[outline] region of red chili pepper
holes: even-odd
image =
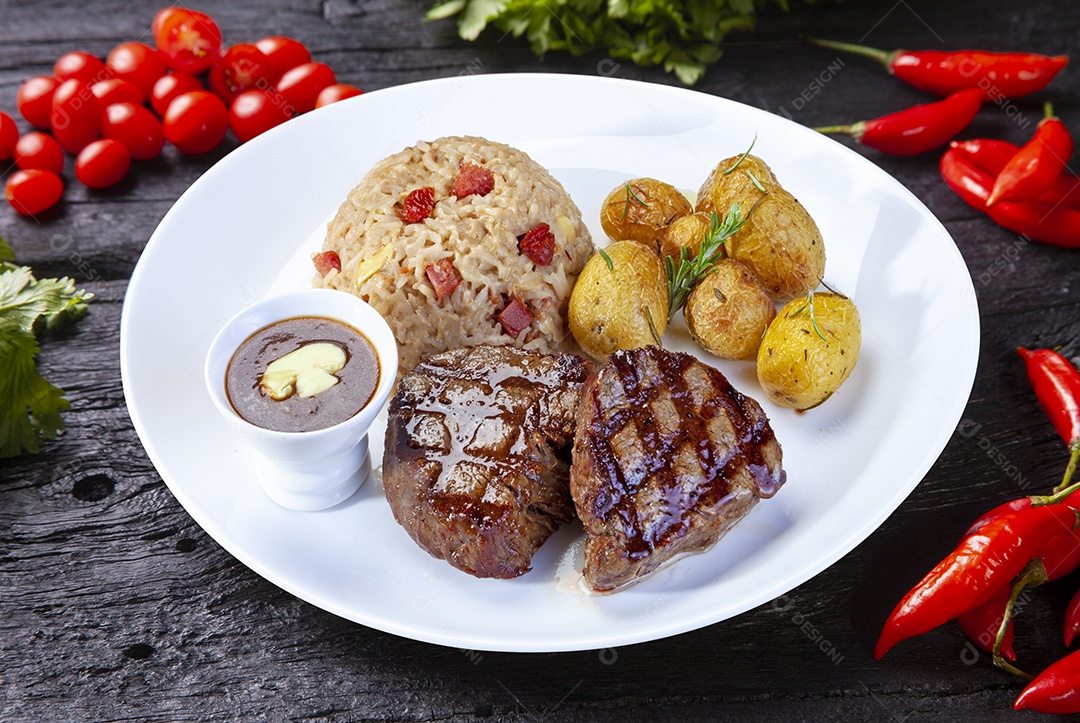
[[[1007,141],[992,139],[971,139],[963,141],[953,141],[949,147],[959,152],[981,169],[995,178],[1021,148]],[[1065,170],[1051,188],[1037,198],[1053,204],[1063,204],[1072,208],[1080,209],[1080,177]]]
[[[1064,634],[1064,643],[1066,647],[1071,646],[1073,640],[1080,631],[1080,589],[1074,595],[1066,609],[1065,615]]]
[[[1003,619],[1010,594],[1010,587],[1004,586],[985,603],[958,616],[957,620],[968,638],[975,644],[987,652],[993,652],[997,635]],[[1014,624],[1010,618],[999,650],[1000,654],[1009,661],[1016,661],[1016,655],[1013,648],[1014,634]]]
[[[1071,654],[1051,665],[1036,677],[1020,694],[1014,703],[1014,709],[1028,709],[1044,713],[1061,715],[1080,712],[1080,651]]]
[[[974,534],[965,538],[956,549],[932,570],[901,600],[887,620],[874,651],[874,659],[879,659],[898,642],[926,632],[986,602],[1023,570],[1034,554],[1053,536],[1076,528],[1079,515],[1070,506],[1056,504],[1029,508],[991,521]]]
[[[986,205],[992,206],[1001,201],[1020,201],[1031,200],[1051,189],[1060,177],[1073,152],[1073,142],[1071,134],[1062,121],[1052,114],[1052,108],[1047,103],[1047,116],[1039,124],[1031,140],[1023,146],[998,175]]]
[[[1043,89],[1068,63],[1068,56],[1048,56],[1031,53],[1007,53],[971,50],[947,51],[918,51],[896,50],[891,52],[860,45],[816,39],[810,41],[820,46],[861,55],[881,62],[891,74],[914,87],[941,95],[948,95],[958,90],[969,88],[979,88],[991,99],[1023,96]]]
[[[850,134],[858,143],[895,155],[913,155],[934,149],[946,143],[967,126],[976,115],[984,98],[980,90],[969,89],[959,91],[938,102],[919,105],[874,119],[847,125],[826,126],[814,129],[822,133],[839,133]]]
[[[1080,247],[1080,211],[1057,204],[1052,204],[1044,201],[1002,202],[990,208],[985,207],[993,184],[993,177],[954,149],[950,149],[941,158],[940,169],[945,182],[970,206],[986,213],[997,223],[1003,227],[1024,235],[1033,240],[1064,247]]]
[[[1050,349],[1041,349],[1033,351],[1020,347],[1018,351],[1024,360],[1029,380],[1033,386],[1037,399],[1059,434],[1071,449],[1080,445],[1080,371],[1062,355]]]
[[[1080,534],[1075,530],[1071,532],[1065,532],[1053,537],[1036,553],[1035,557],[1042,560],[1046,574],[1046,582],[1050,582],[1061,578],[1076,570],[1080,565]]]
[[[1063,356],[1053,350],[1043,349],[1032,351],[1020,347],[1018,351],[1023,358],[1028,376],[1040,405],[1070,450],[1070,459],[1060,489],[1068,486],[1080,459],[1080,371]]]
[[[987,524],[992,521],[1006,515],[1028,509],[1032,506],[1033,499],[1029,496],[1016,499],[1010,500],[996,507],[979,517],[968,529],[964,534],[964,537],[974,534]]]
[[[959,616],[958,621],[970,640],[988,652],[992,652],[1002,620],[1006,613],[1011,588],[1006,585],[986,603]],[[1043,568],[1042,576],[1035,575],[1032,581],[1040,583],[1058,579],[1080,567],[1080,529],[1061,533],[1049,539],[1033,557],[1042,560]],[[1035,498],[1023,497],[1005,502],[978,518],[965,533],[965,537],[975,533],[991,521],[1030,508]],[[1012,647],[1014,633],[1011,612],[999,652],[1006,660],[1015,661],[1015,653]],[[1080,492],[1073,492],[1062,503],[1075,508],[1080,504]]]

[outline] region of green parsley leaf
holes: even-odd
[[[719,44],[729,31],[752,29],[757,11],[770,4],[788,10],[787,0],[603,0],[443,0],[430,9],[425,19],[434,20],[458,16],[458,31],[461,38],[474,41],[489,24],[516,38],[526,36],[533,51],[541,56],[550,50],[563,51],[578,55],[605,47],[611,57],[629,59],[640,65],[661,65],[687,85],[697,83],[707,66],[720,58]]]
[[[86,301],[93,296],[75,289],[74,281],[68,278],[36,280],[29,267],[13,267],[0,274],[0,318],[13,319],[21,328],[32,332],[40,323],[53,330],[67,321],[81,317],[87,309]]]
[[[69,405],[61,390],[47,382],[37,370],[35,361],[40,347],[34,334],[43,329],[54,329],[85,314],[88,301],[94,296],[76,288],[70,278],[37,280],[29,267],[15,265],[3,260],[14,258],[11,248],[0,238],[0,458],[16,456],[24,452],[37,453],[43,441],[54,438],[63,427],[60,411],[67,409]]]
[[[38,373],[35,362],[39,347],[34,335],[20,326],[13,319],[0,317],[0,458],[15,457],[24,451],[32,453],[40,452],[42,441],[55,438],[64,425],[59,412],[68,408],[69,402],[63,398],[63,391],[50,384]]]

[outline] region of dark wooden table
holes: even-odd
[[[608,651],[555,654],[472,654],[395,637],[341,619],[282,592],[227,554],[187,516],[148,461],[126,411],[119,370],[119,318],[127,281],[155,225],[189,184],[236,145],[231,137],[219,151],[192,159],[170,149],[110,191],[91,192],[75,183],[69,157],[65,203],[33,223],[0,206],[0,233],[40,276],[71,275],[96,295],[91,312],[73,331],[46,339],[39,366],[71,399],[66,431],[39,454],[0,461],[0,719],[7,721],[225,720],[404,721],[527,720],[1017,720],[1034,717],[1009,710],[1021,684],[974,651],[952,623],[904,645],[877,663],[870,654],[882,621],[905,590],[948,551],[970,519],[1002,500],[1051,486],[1064,468],[1064,447],[1036,405],[1015,350],[1016,345],[1053,346],[1080,360],[1080,253],[1026,242],[963,205],[939,180],[935,154],[905,160],[863,151],[925,202],[954,236],[974,279],[983,325],[978,375],[960,429],[917,489],[877,532],[831,568],[780,599],[723,623],[672,638]],[[710,70],[697,89],[777,112],[811,126],[873,117],[928,98],[889,78],[871,63],[798,43],[801,33],[865,42],[882,47],[1023,49],[1080,56],[1080,5],[1063,2],[851,0],[765,13],[755,33],[731,36],[724,59]],[[471,45],[457,40],[452,23],[421,23],[426,0],[243,0],[203,3],[233,43],[281,33],[301,39],[344,80],[369,90],[463,72],[547,71],[590,74],[613,67],[602,53],[537,61],[524,46],[493,31]],[[103,57],[117,42],[146,37],[155,5],[99,0],[84,2],[0,0],[0,108],[14,114],[17,85],[31,75],[47,73],[60,53],[81,48]],[[1080,70],[1069,67],[1041,97],[985,109],[964,135],[1026,140],[1047,98],[1069,124],[1080,129]],[[1016,629],[1023,667],[1037,671],[1065,653],[1059,640],[1063,608],[1080,579],[1075,575],[1028,595]],[[671,76],[621,63],[617,75],[672,85]]]

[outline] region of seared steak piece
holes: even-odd
[[[571,489],[577,512],[586,530],[584,578],[595,591],[613,591],[642,578],[678,555],[707,550],[761,499],[771,497],[786,480],[781,465],[781,449],[759,404],[735,390],[720,372],[690,356],[651,346],[612,354],[608,362],[587,380],[582,396],[573,451]]]
[[[390,405],[383,463],[384,491],[395,518],[424,550],[477,577],[512,578],[527,572],[534,553],[559,526],[575,517],[569,491],[569,449],[572,443],[581,388],[593,365],[574,355],[548,355],[510,347],[480,346],[440,353],[425,359],[402,378]]]

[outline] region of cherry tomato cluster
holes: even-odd
[[[276,36],[224,48],[219,27],[207,14],[176,6],[160,10],[153,20],[152,33],[156,48],[140,42],[122,42],[104,60],[82,51],[67,52],[56,61],[52,75],[29,78],[17,93],[18,113],[38,130],[21,135],[13,117],[0,111],[0,161],[12,159],[18,169],[6,180],[5,195],[12,207],[23,215],[36,215],[58,203],[62,195],[65,152],[75,156],[75,175],[85,186],[98,189],[114,185],[125,177],[133,161],[157,158],[167,141],[185,154],[202,154],[217,148],[229,129],[243,143],[299,114],[360,94],[360,88],[338,83],[331,67],[312,60],[308,48],[294,39]]]

